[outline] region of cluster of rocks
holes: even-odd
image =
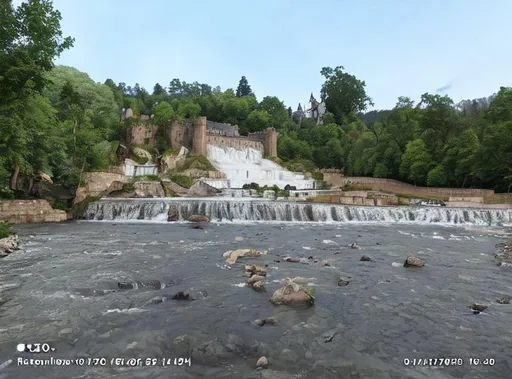
[[[277,306],[281,305],[290,306],[304,306],[308,307],[314,304],[314,298],[311,290],[302,286],[298,282],[308,281],[314,279],[296,278],[293,279],[287,278],[281,281],[284,286],[274,291],[272,295],[269,299],[269,302]],[[267,275],[268,264],[261,265],[255,264],[244,264],[244,270],[245,274],[248,278],[246,282],[247,287],[251,288],[257,292],[266,292],[264,281]],[[227,264],[232,265],[236,263],[238,259],[260,257],[267,254],[267,251],[260,251],[253,249],[238,249],[227,251],[223,254]],[[277,324],[277,320],[271,316],[267,318],[254,320],[254,323],[259,326],[268,325],[272,326]],[[267,357],[263,356],[256,361],[256,366],[259,370],[268,368],[269,363]]]
[[[499,266],[507,266],[512,267],[512,241],[507,241],[509,242],[497,244],[496,246],[497,250],[495,256],[494,256]]]
[[[0,258],[6,257],[7,256],[17,250],[19,250],[19,238],[17,234],[13,234],[5,238],[0,239]]]

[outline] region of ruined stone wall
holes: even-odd
[[[207,120],[207,125],[206,123],[207,130],[207,134],[214,134],[232,137],[236,137],[239,136],[239,129],[238,125],[233,125],[224,123],[220,123]]]
[[[171,124],[170,128],[167,128],[166,132],[166,136],[168,144],[170,145],[172,149],[177,149],[178,151],[181,147],[185,147],[188,149],[192,149],[194,130],[191,122],[180,122],[175,120]]]
[[[52,208],[47,200],[5,200],[0,202],[0,220],[16,224],[47,222],[57,222],[66,221],[68,217],[66,212],[62,210],[56,210]]]
[[[262,143],[264,147],[264,153],[263,153],[265,157],[277,157],[277,141],[279,133],[273,128],[268,128],[266,131],[251,133],[250,132],[246,139],[253,141],[258,141]]]
[[[164,128],[164,132],[168,145],[174,149],[179,149],[185,147],[202,155],[206,155],[206,145],[210,144],[222,147],[232,147],[238,149],[250,148],[262,151],[263,157],[277,157],[277,145],[278,133],[273,127],[263,132],[252,133],[245,137],[239,136],[237,125],[223,124],[209,121],[204,117],[200,117],[195,119],[193,123],[188,121],[181,121],[174,120],[171,125]],[[141,125],[133,124],[127,131],[127,142],[130,144],[156,146],[157,138],[159,127],[154,125]]]
[[[158,131],[159,127],[155,125],[139,125],[135,124],[127,129],[127,138],[128,144],[143,145],[156,146],[156,138]]]
[[[254,140],[249,140],[245,138],[241,137],[229,137],[213,135],[206,135],[206,144],[208,144],[224,148],[227,147],[231,147],[236,149],[241,150],[249,148],[260,151],[264,154],[264,146],[262,142]]]

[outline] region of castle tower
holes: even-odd
[[[277,140],[279,133],[273,128],[268,128],[265,137],[264,148],[264,152],[265,156],[272,157],[277,157]]]
[[[207,153],[206,148],[206,129],[207,121],[206,117],[199,117],[194,120],[193,146],[193,150],[199,154],[206,156]]]

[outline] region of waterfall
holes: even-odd
[[[192,214],[206,215],[213,221],[229,221],[233,222],[254,221],[302,222],[335,222],[344,223],[349,222],[402,223],[497,226],[504,224],[512,224],[512,209],[483,209],[432,207],[379,207],[347,206],[335,204],[327,204],[260,200],[252,199],[222,198],[161,198],[159,199],[106,199],[90,203],[84,215],[87,220],[114,220],[118,221],[140,220],[165,221],[170,207],[178,214],[181,220],[185,220]]]
[[[287,170],[270,160],[263,158],[261,151],[250,149],[239,150],[231,147],[224,148],[212,145],[207,145],[207,156],[211,163],[220,171],[226,173],[230,188],[242,188],[243,184],[248,184],[254,182],[262,186],[266,185],[271,186],[276,185],[283,190],[287,184],[294,186],[298,189],[310,189],[314,188],[314,180],[308,180],[304,178],[304,175],[300,175]],[[210,185],[217,186],[217,183],[211,181]],[[218,185],[225,185],[225,182],[219,181]]]

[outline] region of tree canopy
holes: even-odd
[[[257,99],[244,75],[235,88],[222,89],[207,83],[187,82],[177,78],[163,78],[148,91],[138,83],[116,82],[108,78],[101,84],[73,67],[54,66],[54,59],[73,45],[73,38],[63,36],[60,26],[61,16],[49,0],[30,0],[14,8],[11,1],[0,1],[0,128],[0,197],[9,189],[26,193],[37,175],[42,172],[50,175],[55,182],[73,188],[79,183],[81,172],[106,169],[119,163],[113,151],[125,137],[126,126],[133,122],[141,122],[141,115],[153,116],[147,121],[157,125],[166,125],[173,119],[187,119],[204,115],[211,121],[239,124],[241,135],[274,127],[279,131],[278,154],[281,159],[305,168],[341,168],[348,175],[399,179],[416,185],[489,188],[499,191],[507,191],[512,182],[512,88],[501,87],[489,103],[466,102],[467,107],[461,110],[448,96],[424,93],[417,104],[408,97],[399,97],[394,109],[365,111],[373,105],[364,81],[346,71],[343,66],[321,68],[321,74],[325,80],[319,91],[328,111],[321,126],[310,118],[295,117],[281,99],[270,94]],[[121,122],[122,109],[132,108],[135,118]]]

